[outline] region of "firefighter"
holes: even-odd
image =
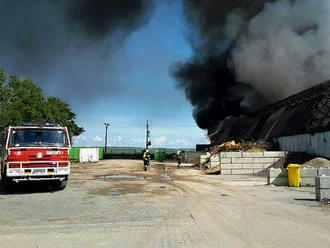
[[[177,168],[180,168],[181,163],[183,159],[184,151],[182,151],[178,150],[177,153],[177,157],[176,155],[177,161]]]
[[[143,168],[144,169],[142,170],[147,171],[147,167],[149,166],[150,162],[150,154],[148,149],[144,151],[143,154],[143,165],[144,163]]]

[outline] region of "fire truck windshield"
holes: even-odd
[[[68,141],[66,132],[62,130],[42,129],[16,129],[18,130],[13,130],[10,137],[10,141],[9,146],[12,147],[66,147]]]

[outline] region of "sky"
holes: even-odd
[[[177,84],[170,72],[170,68],[177,62],[187,60],[194,55],[187,38],[188,25],[182,11],[181,1],[157,1],[145,22],[141,22],[133,29],[123,32],[114,29],[107,33],[91,33],[87,36],[73,23],[66,23],[63,1],[57,4],[51,1],[16,1],[0,3],[0,8],[3,12],[1,27],[7,35],[0,38],[0,56],[1,64],[7,72],[31,78],[41,87],[47,96],[55,96],[68,103],[77,116],[76,123],[87,131],[74,139],[74,146],[104,146],[105,132],[104,122],[110,123],[108,145],[113,146],[145,146],[145,123],[149,119],[150,125],[152,148],[191,148],[200,143],[208,143],[205,131],[198,128],[192,115],[193,108],[187,100],[183,90],[177,87]],[[30,7],[27,11],[25,3]]]
[[[115,75],[108,76],[121,86],[118,93],[102,97],[97,101],[87,105],[83,108],[75,105],[74,98],[71,103],[73,109],[77,114],[77,122],[86,128],[86,132],[75,139],[75,145],[104,145],[105,128],[103,123],[110,122],[109,135],[109,146],[145,146],[145,132],[146,120],[150,121],[152,147],[157,148],[163,147],[172,148],[194,147],[198,143],[207,143],[206,132],[198,128],[192,116],[192,107],[186,99],[183,91],[176,87],[176,83],[170,74],[169,69],[176,62],[190,58],[192,54],[190,46],[185,37],[185,22],[180,5],[176,4],[165,3],[156,6],[148,24],[138,29],[129,36],[121,48],[115,55],[116,66]],[[86,99],[86,103],[90,100]]]
[[[99,146],[104,144],[104,122],[110,123],[109,145],[120,146],[144,146],[146,120],[150,121],[153,147],[193,147],[198,143],[208,143],[204,129],[214,130],[225,117],[243,115],[329,79],[328,63],[330,59],[329,34],[329,2],[321,0],[310,1],[306,0],[293,1],[287,0],[224,1],[216,0],[201,1],[195,0],[58,0],[12,0],[0,2],[0,56],[0,65],[6,72],[33,79],[48,96],[55,96],[68,103],[77,115],[77,124],[85,128],[86,132],[75,138],[75,145]]]

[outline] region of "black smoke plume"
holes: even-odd
[[[184,12],[191,26],[191,32],[189,38],[195,54],[192,59],[185,63],[180,63],[172,68],[172,72],[194,107],[194,116],[199,126],[206,129],[214,126],[226,116],[243,114],[254,110],[275,101],[282,99],[330,78],[330,72],[328,66],[330,59],[330,48],[328,36],[330,29],[329,13],[330,9],[330,1],[314,0],[209,0],[204,1],[192,0],[184,0]]]
[[[243,29],[244,21],[260,11],[263,1],[233,0],[234,1],[216,0],[201,1],[195,0],[184,0],[184,11],[187,18],[191,24],[192,31],[189,38],[195,53],[193,58],[189,61],[185,63],[179,63],[172,68],[172,72],[178,83],[179,87],[184,89],[187,97],[191,102],[194,107],[194,117],[199,127],[205,129],[212,127],[219,121],[230,115],[236,116],[250,111],[258,106],[262,106],[265,102],[251,86],[241,82],[237,82],[234,70],[230,62],[231,52],[235,45],[237,36]],[[232,22],[230,26],[226,25],[230,20]],[[228,18],[231,13],[233,14],[231,20]]]
[[[101,37],[107,35],[115,30],[124,29],[126,32],[134,30],[145,22],[148,16],[146,10],[152,6],[152,2],[148,0],[96,0],[70,0],[68,3],[67,15],[69,23],[75,23],[80,29],[89,35]]]
[[[74,99],[78,103],[109,92],[115,92],[117,87],[107,75],[115,68],[110,63],[112,55],[132,31],[136,30],[148,21],[153,5],[152,0],[36,0],[11,0],[9,1],[0,1],[0,28],[1,32],[0,43],[0,66],[4,66],[6,70],[12,73],[20,73],[25,76],[34,78],[44,89],[52,89],[52,94],[59,94],[67,100]]]
[[[252,104],[257,106],[259,98],[248,84],[236,83],[234,74],[228,66],[228,61],[227,61],[229,50],[217,56],[210,56],[200,61],[195,58],[189,62],[182,64],[177,64],[174,68],[174,75],[178,82],[179,86],[184,89],[187,97],[191,102],[194,107],[194,117],[199,127],[203,129],[207,129],[220,120],[230,115],[239,115],[250,110]],[[251,98],[251,103],[244,105],[244,101],[248,98]]]

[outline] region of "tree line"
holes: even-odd
[[[84,128],[78,126],[75,122],[76,114],[72,112],[69,105],[58,98],[54,97],[46,97],[39,86],[36,85],[31,79],[18,77],[17,75],[11,75],[7,76],[4,70],[0,68],[0,130],[8,126],[21,125],[25,122],[42,123],[51,122],[60,125],[68,127],[69,132],[73,132],[73,135],[77,136],[84,132]]]

